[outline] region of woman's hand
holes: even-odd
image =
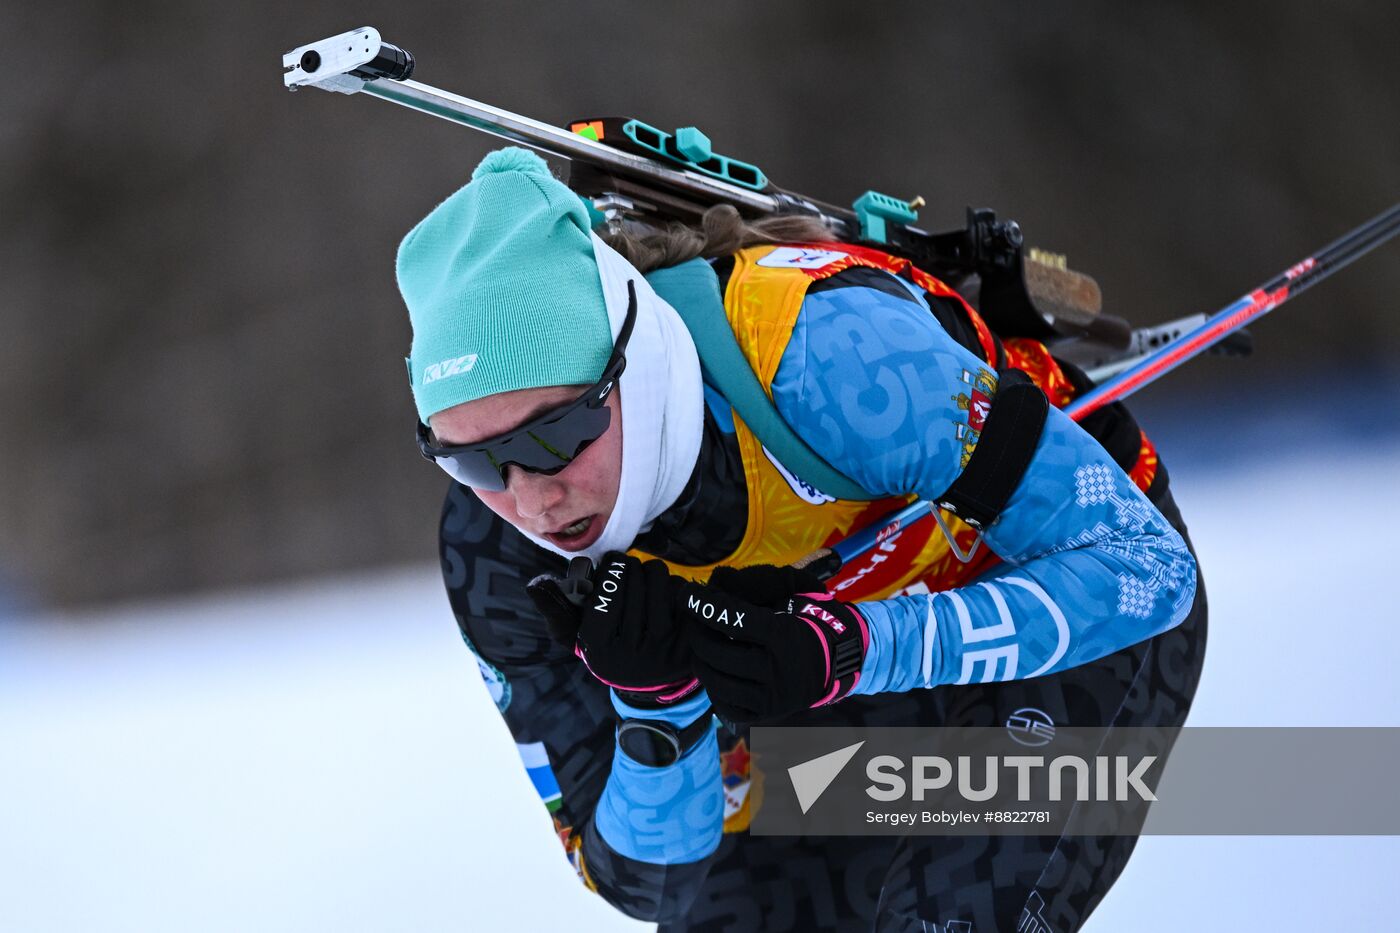
[[[615,689],[623,701],[633,706],[654,707],[667,705],[693,695],[701,686],[691,669],[687,640],[676,612],[680,581],[670,575],[663,561],[642,562],[621,552],[608,552],[587,577],[576,581],[572,564],[568,581],[546,575],[531,580],[526,589],[540,612],[544,615],[552,637],[573,650],[596,679]]]
[[[733,723],[751,723],[834,702],[848,694],[858,682],[869,640],[867,623],[854,606],[836,599],[825,591],[819,579],[806,571],[766,565],[741,569],[717,568],[706,586],[681,582],[678,608],[690,626],[692,664],[718,713]]]

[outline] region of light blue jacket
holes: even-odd
[[[1000,518],[986,531],[985,541],[1004,563],[974,583],[947,591],[859,603],[870,625],[871,640],[856,695],[1038,677],[1088,663],[1170,629],[1186,618],[1196,590],[1196,564],[1183,539],[1095,440],[1053,407],[1029,468]],[[771,388],[776,408],[796,433],[829,463],[872,493],[935,498],[946,490],[962,468],[957,426],[968,418],[954,400],[968,388],[962,376],[986,365],[944,332],[913,285],[904,284],[909,297],[858,285],[808,293]],[[720,771],[709,739],[667,769],[640,768],[619,751],[597,812],[597,827],[610,846],[632,859],[667,864],[695,861],[715,850],[722,830],[718,818],[697,826],[693,814],[712,811]],[[707,392],[717,421],[733,423],[729,410]],[[704,703],[686,704],[692,720]],[[618,706],[623,715],[656,716]],[[684,832],[662,832],[665,826],[686,827]]]

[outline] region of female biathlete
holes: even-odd
[[[896,257],[836,242],[812,219],[777,218],[748,225],[731,208],[712,209],[702,227],[595,234],[586,206],[533,154],[514,147],[495,152],[402,240],[396,273],[414,330],[409,365],[421,450],[452,477],[441,521],[441,563],[456,619],[581,881],[629,916],[657,921],[661,930],[1076,931],[1125,866],[1133,836],[753,837],[747,725],[1156,726],[1183,722],[1200,676],[1206,631],[1205,595],[1165,470],[1126,409],[1116,404],[1078,426],[1057,410],[1088,382],[1032,340],[997,340],[955,292]],[[935,501],[964,473],[1015,371],[1027,374],[1053,402],[1027,452],[1024,471],[971,563],[957,559],[932,521],[909,530],[824,585],[788,565],[916,496]],[[805,481],[762,444],[711,379],[677,310],[710,310],[732,335],[781,421],[820,458],[878,500],[842,500]],[[580,555],[595,562],[583,604],[571,598],[566,565]],[[960,550],[972,545],[972,529],[952,521]]]

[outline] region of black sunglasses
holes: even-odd
[[[506,433],[467,445],[453,446],[438,444],[429,427],[420,420],[417,425],[417,440],[420,451],[425,458],[437,464],[455,480],[470,487],[493,492],[506,490],[505,468],[510,464],[531,472],[553,475],[567,467],[578,455],[607,431],[611,420],[611,413],[605,402],[625,368],[625,351],[635,320],[637,306],[634,282],[628,281],[629,304],[624,322],[610,357],[598,381],[574,401],[549,411]]]

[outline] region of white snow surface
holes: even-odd
[[[435,567],[421,567],[199,598],[0,623],[0,929],[9,933],[60,931],[576,931],[642,929],[579,885],[451,617]],[[1174,467],[1174,486],[1200,553],[1212,604],[1207,662],[1191,725],[1400,725],[1393,661],[1400,653],[1393,530],[1400,524],[1400,444],[1391,439],[1361,455],[1319,447],[1286,462]],[[1394,924],[1392,890],[1400,859],[1400,839],[1388,837],[1147,837],[1086,931],[1373,929]]]

